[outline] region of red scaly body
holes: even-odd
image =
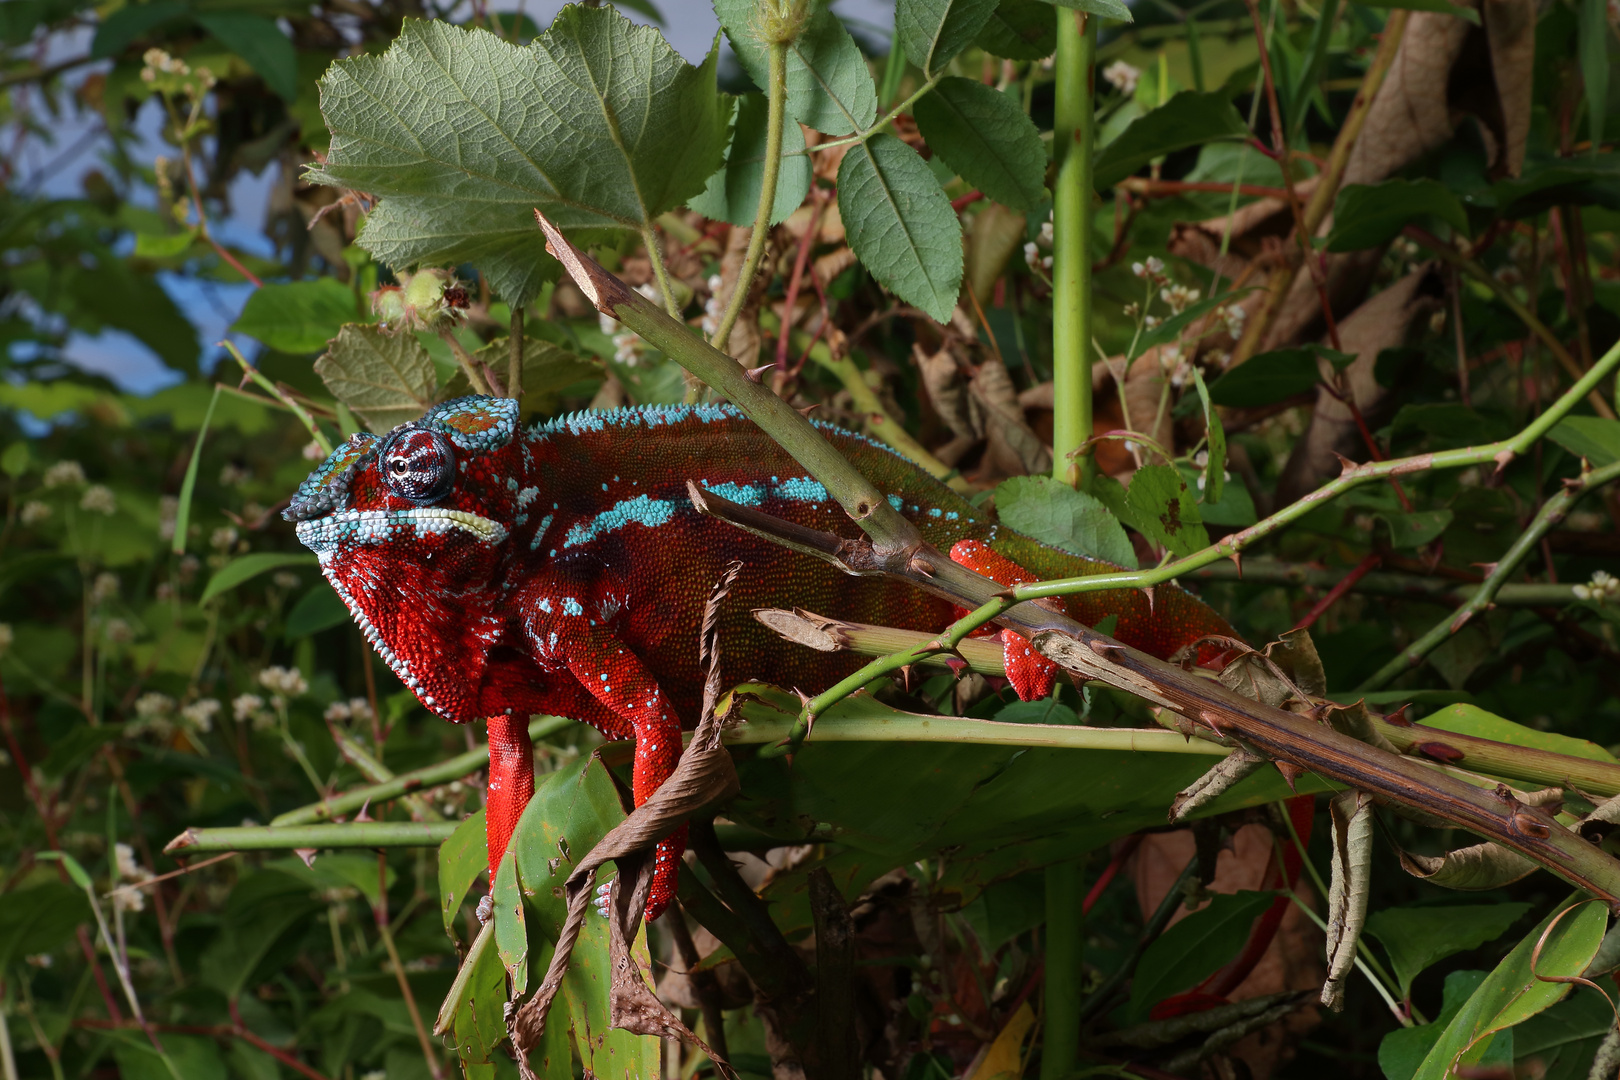
[[[720,615],[726,685],[752,679],[816,690],[854,671],[862,657],[810,650],[784,641],[750,617],[754,607],[794,605],[844,620],[935,631],[953,619],[952,605],[895,582],[846,576],[831,566],[695,513],[685,492],[687,481],[788,520],[855,538],[860,532],[822,487],[754,425],[726,406],[654,407],[576,414],[520,432],[515,401],[463,397],[385,436],[356,435],[303,484],[287,513],[368,638],[427,707],[450,722],[488,721],[491,755],[487,842],[492,876],[534,786],[527,720],[536,712],[574,717],[617,739],[636,740],[632,793],[638,806],[669,776],[679,756],[681,721],[695,722],[702,686],[696,647],[706,598],[730,560],[745,567]],[[887,449],[839,428],[822,431],[938,548],[1001,583],[1108,572],[1112,565],[1069,555],[995,524],[960,497]],[[1066,601],[1067,613],[1089,625],[1116,615],[1115,637],[1163,658],[1205,635],[1232,633],[1220,616],[1186,593],[1170,587],[1151,600],[1134,590],[1086,594]],[[1011,681],[1025,699],[1049,693],[1056,670],[1016,635],[1002,631]],[[685,830],[663,841],[647,914],[655,919],[671,901]]]

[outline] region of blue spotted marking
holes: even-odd
[[[717,495],[734,503],[746,506],[758,506],[762,503],[764,494],[760,487],[753,485],[740,485],[728,482],[715,485],[703,480],[703,487]]]
[[[809,478],[791,478],[776,485],[776,494],[783,498],[791,501],[815,503],[827,501],[829,497],[827,490],[821,483]]]
[[[587,521],[579,523],[570,528],[564,542],[565,548],[588,543],[600,535],[636,523],[648,527],[655,527],[665,524],[674,516],[676,503],[668,500],[653,499],[645,494],[632,499],[621,501]]]
[[[562,602],[564,612],[571,616],[578,616],[583,614],[583,607],[574,597],[565,597]]]
[[[539,488],[531,486],[522,489],[518,492],[517,503],[517,507],[521,510],[526,509],[535,500],[539,493]]]
[[[544,539],[554,519],[554,514],[547,514],[541,521],[530,544],[531,551],[536,550]],[[556,551],[552,551],[553,556]]]
[[[542,598],[537,605],[540,610],[545,613],[551,613],[552,607],[549,598]]]
[[[887,501],[896,511],[900,511],[903,507],[903,500],[897,495],[889,495]]]

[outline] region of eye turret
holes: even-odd
[[[402,432],[390,441],[381,456],[382,473],[389,489],[396,495],[422,505],[438,501],[450,492],[455,480],[456,460],[452,447],[444,436],[430,430],[416,429]]]

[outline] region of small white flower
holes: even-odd
[[[37,500],[30,500],[25,502],[20,511],[20,518],[23,525],[31,526],[49,518],[52,513],[51,507],[47,504]]]
[[[261,685],[275,693],[287,697],[299,697],[308,691],[308,685],[303,675],[296,669],[272,665],[259,672],[258,680]]]
[[[357,721],[369,721],[374,717],[368,699],[360,697],[356,697],[349,700],[348,705],[351,717]]]
[[[116,512],[117,508],[116,496],[107,486],[99,484],[89,486],[82,496],[79,504],[81,509],[110,516]]]
[[[1123,60],[1116,60],[1103,70],[1102,75],[1104,80],[1125,95],[1134,94],[1141,75],[1141,71]]]
[[[322,449],[319,443],[312,440],[303,447],[301,455],[304,460],[311,461],[323,461],[327,456],[326,452]]]
[[[127,913],[137,913],[144,910],[145,902],[144,892],[134,885],[121,885],[113,890],[110,894],[115,910]]]
[[[115,845],[115,863],[120,880],[141,881],[149,879],[151,875],[136,862],[132,846],[118,841]]]
[[[84,484],[87,480],[82,466],[77,461],[65,460],[51,465],[43,474],[43,484],[47,489],[71,485],[75,486]]]
[[[173,698],[165,694],[154,692],[149,692],[140,696],[133,705],[137,717],[144,720],[167,715],[173,712],[176,704]]]
[[[1026,242],[1023,246],[1023,252],[1026,263],[1033,268],[1039,265],[1040,257],[1040,251],[1035,242]]]
[[[1037,238],[1037,242],[1043,246],[1049,248],[1054,244],[1054,237],[1053,222],[1049,219],[1042,223]]]
[[[129,644],[134,638],[134,630],[128,622],[121,618],[109,618],[103,626],[103,633],[106,639],[110,644],[117,645]]]
[[[346,702],[338,701],[330,704],[324,712],[323,717],[328,723],[344,722],[350,719],[352,715],[352,710]]]
[[[239,486],[251,479],[251,472],[235,463],[228,462],[222,467],[219,477],[219,482],[222,486],[233,487]]]
[[[45,953],[26,956],[23,961],[29,966],[41,969],[48,969],[52,967],[54,963],[54,958],[51,954]]]
[[[290,571],[278,571],[273,575],[272,580],[277,587],[284,589],[290,589],[294,588],[298,585],[300,580],[297,574]]]
[[[165,495],[159,498],[159,537],[164,540],[172,540],[175,533],[179,505],[179,501],[175,496]]]
[[[237,542],[239,534],[236,528],[232,526],[222,526],[212,531],[209,543],[213,549],[223,552],[230,550]]]
[[[234,719],[238,722],[243,722],[253,718],[263,710],[265,703],[260,695],[246,693],[233,698],[232,705]]]
[[[211,731],[214,718],[222,711],[222,703],[216,699],[207,698],[198,700],[187,705],[180,710],[180,715],[199,731],[205,733]]]
[[[605,335],[612,337],[620,332],[620,325],[618,321],[603,313],[599,313],[598,317],[599,327],[600,331]]]
[[[93,603],[103,604],[117,597],[121,586],[120,580],[116,574],[109,572],[103,572],[94,579],[91,588],[91,598]]]
[[[1620,601],[1620,579],[1602,570],[1594,572],[1588,584],[1574,586],[1573,591],[1577,599],[1602,604],[1612,601]]]

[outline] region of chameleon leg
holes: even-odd
[[[573,596],[540,594],[529,608],[527,630],[541,663],[564,667],[591,698],[621,719],[633,733],[636,745],[632,779],[633,801],[640,807],[672,773],[682,750],[680,722],[657,680],[642,660],[623,643]],[[685,851],[687,830],[684,825],[658,844],[654,875],[645,913],[649,922],[663,913],[675,896],[680,857]]]
[[[522,715],[491,716],[488,721],[490,763],[486,817],[486,839],[491,888],[500,861],[506,851],[517,822],[533,793],[533,747],[528,731],[529,718],[526,712]]]
[[[998,633],[1003,644],[1006,673],[1020,699],[1026,701],[1042,699],[1051,693],[1058,669],[1054,663],[1034,650],[1026,638],[1010,630],[1002,629]],[[949,550],[951,559],[1004,586],[1009,587],[1035,580],[1025,569],[978,540],[961,540]]]

